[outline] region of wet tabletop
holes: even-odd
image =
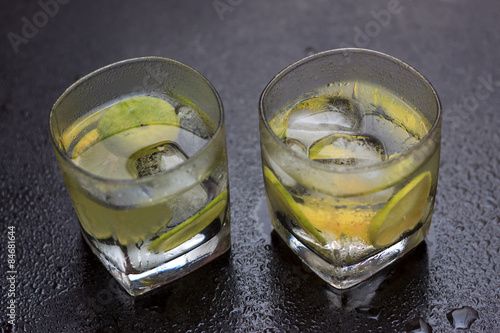
[[[0,201],[1,331],[11,331],[7,315],[11,300],[15,305],[15,327],[18,332],[406,332],[453,332],[471,326],[467,332],[500,332],[500,151],[500,24],[500,5],[492,0],[479,3],[464,0],[418,1],[356,1],[297,0],[125,1],[42,0],[0,2],[0,152]],[[404,259],[357,287],[341,293],[328,287],[296,259],[271,229],[265,205],[260,159],[257,108],[259,94],[273,75],[290,63],[312,53],[342,46],[366,47],[393,55],[411,64],[429,79],[440,95],[444,107],[442,147],[437,201],[428,240]],[[164,56],[184,62],[204,74],[220,93],[226,112],[231,195],[232,249],[227,255],[150,296],[133,299],[122,290],[84,243],[49,142],[47,119],[52,103],[70,84],[87,73],[115,61],[146,55]],[[15,246],[15,257],[8,254],[9,236]]]

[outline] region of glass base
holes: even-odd
[[[117,268],[97,249],[83,232],[84,239],[106,268],[115,278],[126,291],[132,296],[138,296],[178,279],[188,274],[210,262],[223,254],[229,250],[231,245],[230,238],[230,226],[228,221],[226,221],[219,232],[206,242],[187,252],[152,269],[139,273],[125,273]]]
[[[368,279],[409,252],[424,240],[427,228],[421,228],[412,234],[404,238],[390,247],[386,248],[359,262],[349,265],[335,265],[323,259],[310,249],[284,227],[280,224],[272,223],[276,231],[288,246],[301,260],[305,264],[322,279],[334,288],[341,289],[347,289],[356,285]]]

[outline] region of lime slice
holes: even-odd
[[[227,203],[227,189],[209,203],[209,204],[196,214],[176,227],[162,235],[151,243],[148,250],[158,252],[162,251],[166,252],[171,250],[185,242],[193,237],[213,222],[223,211],[226,207]]]
[[[91,146],[99,137],[99,135],[96,129],[94,129],[85,135],[83,137],[75,146],[72,150],[72,154],[71,158],[75,158],[79,156],[82,152]]]
[[[277,204],[280,210],[287,216],[293,217],[293,221],[303,230],[313,237],[318,242],[322,245],[326,245],[326,241],[324,237],[314,226],[303,212],[298,205],[280,182],[269,168],[264,167],[264,179],[267,185],[268,197],[273,203]]]
[[[128,156],[133,153],[142,146],[151,144],[152,140],[156,140],[163,141],[167,140],[174,141],[179,133],[179,119],[173,106],[165,100],[159,98],[148,96],[138,96],[125,99],[105,109],[97,125],[97,130],[101,140],[107,139],[106,143],[113,148],[113,152],[124,156]],[[133,139],[128,137],[128,130],[147,126],[151,126],[139,136],[133,134]],[[169,125],[168,127],[160,126],[152,126],[150,125]]]
[[[75,146],[72,152],[72,156],[74,163],[92,174],[103,177],[113,179],[131,179],[132,176],[126,168],[127,158],[123,156],[113,154],[108,148],[105,141],[100,141],[94,138],[99,135],[95,129],[82,138]]]
[[[369,228],[369,237],[372,244],[377,248],[382,248],[392,244],[405,232],[413,229],[421,220],[424,216],[427,204],[431,186],[431,173],[428,171],[417,176],[397,193],[376,213],[371,221]]]

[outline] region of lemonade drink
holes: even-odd
[[[212,172],[203,180],[187,180],[190,185],[164,196],[156,196],[147,192],[134,194],[148,197],[145,203],[131,204],[115,203],[95,196],[76,186],[68,178],[68,190],[87,240],[104,254],[106,259],[125,272],[141,273],[162,263],[166,257],[174,257],[198,246],[218,233],[226,219],[227,209],[226,167],[225,160],[221,158],[218,165],[214,165]],[[207,142],[216,129],[209,119],[194,105],[190,105],[170,97],[135,96],[112,102],[108,107],[96,110],[73,124],[63,135],[63,145],[74,163],[88,172],[100,177],[111,179],[127,180],[150,176],[174,168],[199,151]]]
[[[172,98],[145,96],[135,96],[118,101],[110,106],[90,113],[85,119],[78,120],[63,134],[63,143],[75,164],[94,175],[114,179],[124,180],[150,176],[174,168],[186,160],[204,146],[215,131],[215,127],[196,106],[185,104]],[[156,263],[153,261],[143,261],[139,258],[145,254],[140,251],[168,252],[184,241],[192,238],[199,232],[206,230],[208,239],[214,235],[220,228],[226,212],[227,192],[224,186],[218,186],[216,179],[222,180],[223,185],[227,180],[222,172],[224,164],[217,171],[196,185],[165,197],[152,198],[145,204],[127,206],[117,205],[100,200],[76,188],[68,187],[76,211],[86,235],[97,244],[104,240],[110,245],[120,246],[127,250],[119,262],[123,263],[128,262],[127,270],[145,270]],[[194,216],[206,207],[211,207],[198,216]]]
[[[164,58],[141,58],[119,63],[92,74],[69,89],[57,103],[51,115],[51,131],[57,159],[85,239],[106,267],[130,294],[138,295],[183,276],[220,255],[229,249],[229,205],[227,163],[223,117],[220,102],[210,85],[191,69],[179,63]],[[145,82],[143,78],[123,80],[123,85],[106,85],[106,79],[110,76],[117,81],[113,66],[117,67],[118,75],[125,76],[129,73],[150,73],[155,70],[179,72],[190,85],[183,87],[172,78],[165,83],[143,92],[126,93],[108,90],[119,87],[126,91],[135,90],[134,81]],[[178,90],[188,93],[189,97],[179,94]],[[95,107],[86,109],[86,103]],[[130,72],[122,69],[129,65]]]
[[[264,181],[271,220],[275,229],[295,253],[318,275],[333,286],[342,289],[350,287],[366,279],[413,248],[422,241],[428,232],[436,194],[439,159],[439,133],[429,139],[432,125],[427,116],[408,100],[380,84],[360,79],[348,79],[330,82],[305,92],[283,104],[277,104],[277,100],[283,101],[283,86],[296,84],[280,82],[276,77],[266,89],[261,100],[261,140]],[[278,105],[283,105],[275,111],[269,111]],[[290,74],[288,67],[282,75]],[[305,58],[303,66],[310,65]],[[262,104],[267,103],[268,111]]]

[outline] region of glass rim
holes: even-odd
[[[224,126],[225,116],[222,101],[218,93],[215,88],[207,78],[193,68],[179,61],[173,59],[157,56],[145,56],[139,57],[131,58],[115,62],[99,68],[87,74],[76,81],[67,88],[64,91],[56,100],[49,113],[48,121],[49,123],[49,134],[52,144],[56,151],[63,159],[67,163],[74,169],[88,177],[96,181],[114,184],[127,185],[138,185],[150,182],[162,177],[191,163],[199,158],[209,147],[213,145],[215,138],[219,136]],[[215,96],[217,103],[220,117],[215,131],[208,141],[194,154],[181,163],[165,171],[150,175],[131,179],[117,179],[105,177],[89,172],[72,161],[61,149],[56,140],[52,124],[52,120],[55,110],[68,94],[78,88],[81,84],[97,75],[116,68],[124,64],[145,62],[152,61],[168,62],[187,69],[191,71],[207,84]]]
[[[422,146],[426,144],[437,129],[442,117],[442,106],[438,94],[430,82],[419,72],[414,68],[405,62],[395,57],[382,52],[363,48],[339,48],[319,52],[300,59],[285,67],[273,77],[265,87],[260,96],[259,101],[259,116],[267,131],[272,136],[273,140],[278,142],[280,146],[295,157],[307,162],[311,167],[324,171],[342,173],[365,172],[381,169],[405,159]],[[424,137],[413,146],[394,157],[380,162],[364,166],[357,166],[349,167],[330,165],[319,163],[303,156],[288,147],[274,132],[271,128],[265,114],[264,101],[271,90],[283,77],[297,68],[316,59],[329,56],[342,54],[346,57],[353,53],[370,55],[382,58],[390,61],[412,73],[426,85],[430,90],[435,100],[437,108],[436,117],[429,130]]]

